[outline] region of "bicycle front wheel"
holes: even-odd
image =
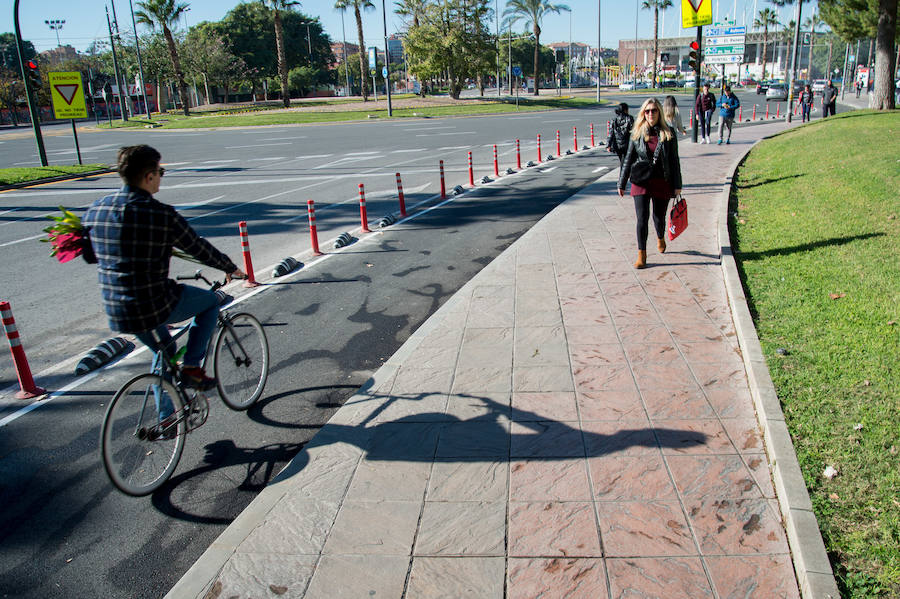
[[[239,313],[226,318],[224,326],[219,330],[214,347],[214,371],[220,396],[225,404],[232,409],[242,411],[247,409],[261,397],[267,379],[269,364],[269,351],[267,339],[261,323],[252,315],[245,313]]]
[[[109,478],[120,491],[131,496],[142,496],[150,494],[167,481],[176,468],[183,449],[185,429],[181,398],[171,383],[154,374],[145,373],[130,380],[115,394],[107,410],[101,432],[101,448],[102,460]]]

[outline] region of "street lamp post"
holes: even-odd
[[[385,66],[386,72],[385,83],[388,108],[388,116],[392,118],[392,109],[390,85],[390,56],[386,20],[386,11],[385,0],[382,0],[385,49]]]
[[[132,0],[129,0],[130,7],[133,24],[135,38],[135,42],[138,62],[140,80],[146,115],[149,120],[151,115],[150,107],[146,90],[145,80],[142,65],[142,60],[138,36],[136,27],[136,23]]]
[[[601,24],[602,0],[598,0],[598,44],[597,67],[597,89],[596,98],[597,102],[600,102],[600,69],[602,54],[602,29]]]
[[[51,30],[55,31],[59,48],[61,45],[59,34],[59,30],[62,28],[66,21],[54,19],[55,20],[46,20],[44,21],[48,26]]]
[[[342,27],[342,49],[346,87],[346,95],[348,98],[351,94],[349,76],[349,70],[347,61],[346,40],[344,16],[346,8],[341,9]]]

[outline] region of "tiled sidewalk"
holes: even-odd
[[[735,129],[731,146],[680,144],[691,225],[661,256],[651,233],[648,269],[635,271],[634,211],[630,197],[618,198],[612,182],[597,182],[557,208],[465,286],[376,375],[369,386],[351,399],[189,572],[170,596],[352,598],[478,598],[719,597],[798,598],[798,587],[724,287],[716,232],[721,186],[741,147],[784,127],[781,122]]]

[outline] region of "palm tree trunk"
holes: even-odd
[[[179,85],[179,92],[184,114],[186,116],[190,116],[188,102],[187,87],[181,67],[177,51],[172,34],[168,27],[164,25],[163,30],[172,63]]]
[[[290,95],[288,87],[288,74],[283,34],[283,26],[281,16],[279,10],[274,9],[274,24],[276,40],[277,60],[277,64],[279,75],[281,82],[282,96],[282,100],[284,107],[290,107]]]
[[[763,82],[766,78],[766,67],[767,45],[767,27],[764,27],[764,33],[763,50],[762,59],[763,65],[761,79]]]
[[[895,59],[894,46],[897,24],[898,0],[880,0],[876,47],[875,82],[870,107],[880,110],[891,110],[895,108],[894,87]]]
[[[652,79],[653,87],[657,88],[657,70],[658,66],[657,62],[659,53],[658,50],[658,33],[659,11],[659,7],[657,3],[654,7],[654,51],[653,66]]]
[[[534,79],[534,96],[538,96],[539,94],[540,85],[538,76],[539,72],[539,49],[540,45],[539,42],[541,30],[536,21],[536,19],[533,30],[535,35],[535,45],[533,59],[534,57],[534,69],[533,73]]]
[[[365,56],[366,52],[363,33],[361,13],[357,3],[354,8],[359,44],[360,81],[363,99],[364,101],[368,101],[367,76],[367,72]]]
[[[815,34],[814,29],[810,35],[810,42],[809,46],[807,74],[807,80],[811,83],[813,79],[812,68],[813,51],[814,43],[814,38]]]

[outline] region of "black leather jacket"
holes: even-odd
[[[677,140],[674,135],[670,140],[664,141],[658,157],[658,165],[662,166],[663,177],[673,190],[683,188]],[[639,160],[649,164],[653,156],[648,151],[647,145],[642,136],[636,140],[630,138],[626,155],[622,167],[617,187],[624,190],[629,179],[632,166]]]
[[[610,133],[607,142],[607,146],[614,152],[618,154],[625,154],[634,119],[631,115],[617,115],[611,123]]]

